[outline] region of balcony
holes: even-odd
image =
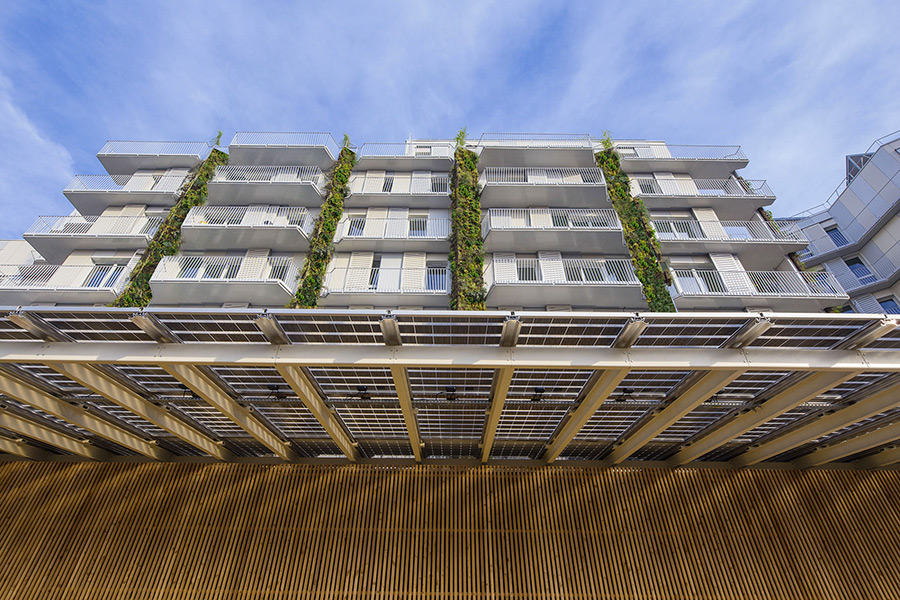
[[[383,171],[362,171],[352,173],[349,182],[350,193],[344,203],[345,207],[368,207],[374,205],[417,208],[445,208],[449,206],[450,181],[447,173],[413,172],[400,172],[388,174]]]
[[[606,184],[601,170],[595,167],[589,168],[556,168],[488,167],[481,173],[480,182],[483,188],[481,199],[483,208],[498,208],[503,207],[516,208],[544,204],[554,204],[575,207],[611,207],[606,192]]]
[[[335,239],[336,248],[341,251],[363,250],[381,252],[404,252],[411,251],[434,252],[449,252],[449,242],[451,223],[449,219],[429,218],[383,218],[345,217],[339,222]]]
[[[714,204],[717,213],[726,218],[737,220],[751,214],[775,201],[775,195],[764,180],[747,180],[734,178],[720,179],[659,179],[651,177],[631,177],[631,192],[633,196],[641,198],[645,206],[650,209],[671,209],[675,207],[686,207],[707,208]]]
[[[77,175],[62,192],[81,215],[99,215],[109,206],[123,206],[131,204],[171,206],[175,204],[178,194],[188,175],[187,170],[171,174],[157,175],[153,174],[117,175]]]
[[[74,250],[101,250],[144,249],[163,221],[163,217],[148,217],[144,215],[131,216],[41,216],[22,236],[48,261],[61,262]]]
[[[13,306],[40,303],[54,303],[78,305],[107,304],[113,302],[124,289],[136,259],[126,264],[51,265],[47,264],[15,265],[0,265],[0,304]]]
[[[229,145],[230,162],[234,165],[274,165],[278,166],[313,165],[325,170],[331,167],[339,154],[340,148],[330,133],[312,132],[237,132]]]
[[[296,290],[298,275],[298,265],[292,257],[198,256],[177,255],[163,258],[150,280],[154,304],[171,305],[198,304],[246,303],[256,306],[284,306],[293,296]]]
[[[619,141],[614,144],[624,170],[629,173],[640,172],[685,172],[699,178],[722,178],[727,177],[736,170],[746,167],[749,161],[739,146],[691,145],[670,145],[660,142]]]
[[[798,312],[808,312],[822,310],[846,300],[847,295],[832,273],[824,271],[819,272],[771,271],[724,271],[691,269],[687,270],[677,269],[673,272],[672,296],[678,308],[694,310],[721,309],[727,310],[768,308],[775,311]]]
[[[592,141],[588,134],[540,134],[518,133],[484,133],[476,145],[480,151],[479,166],[484,167],[596,167]]]
[[[484,216],[482,222],[482,234],[486,251],[527,252],[536,248],[554,248],[562,252],[577,252],[589,247],[604,248],[624,248],[622,226],[615,211],[611,209],[525,209],[491,208]]]
[[[216,206],[205,205],[192,208],[181,227],[184,250],[228,250],[236,248],[269,248],[274,251],[294,252],[308,249],[310,235],[314,225],[314,218],[306,207],[240,206]]]
[[[125,141],[108,141],[96,156],[109,174],[129,174],[139,170],[179,168],[191,169],[199,165],[209,154],[212,148],[207,142]]]
[[[317,207],[322,204],[326,183],[324,174],[318,166],[256,166],[224,165],[216,168],[213,178],[207,184],[209,197],[207,203],[211,205],[241,205],[273,203],[284,206],[298,206]]]
[[[452,144],[448,142],[416,141],[410,141],[402,143],[366,143],[361,146],[357,155],[357,169],[362,170],[416,171],[448,171],[452,168],[454,156],[454,149]]]
[[[396,307],[402,305],[416,305],[445,308],[449,304],[450,275],[448,267],[405,268],[359,268],[350,267],[333,269],[326,275],[326,285],[319,306],[352,306],[357,305],[387,307]]]
[[[498,258],[495,254],[485,279],[488,286],[487,303],[488,307],[523,306],[527,308],[535,308],[553,304],[595,308],[635,310],[646,307],[641,284],[634,271],[631,261],[627,259],[523,258]]]
[[[653,220],[652,223],[664,254],[687,254],[717,252],[729,252],[739,255],[743,264],[754,267],[753,262],[776,262],[768,266],[777,266],[786,254],[805,248],[808,242],[802,232],[785,224],[781,225],[765,221],[704,221],[682,220]]]

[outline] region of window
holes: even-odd
[[[370,290],[376,289],[378,285],[379,273],[381,262],[381,255],[376,255],[373,259],[371,271],[370,272],[368,286]]]
[[[427,214],[416,214],[410,213],[408,218],[409,222],[408,237],[413,238],[427,237],[427,226],[428,218]]]
[[[894,297],[890,296],[885,298],[879,299],[878,301],[885,313],[890,314],[900,314],[900,305]]]
[[[85,287],[99,288],[100,287],[109,287],[114,285],[124,267],[120,265],[96,265],[89,274],[85,283]]]
[[[828,235],[837,247],[845,246],[849,244],[849,242],[840,230],[835,225],[825,230]]]
[[[348,215],[348,224],[347,237],[361,237],[364,232],[366,216],[364,215],[360,215]]]
[[[447,267],[446,263],[438,261],[428,261],[426,264],[426,290],[431,291],[447,291]]]
[[[866,285],[875,282],[876,278],[867,265],[858,257],[845,258],[844,261],[851,271],[857,278],[862,285]]]
[[[526,259],[516,259],[517,271],[517,276],[519,281],[539,281],[540,279],[539,275],[538,260],[536,259]]]
[[[394,172],[386,172],[381,191],[384,193],[388,193],[392,191],[394,180]]]

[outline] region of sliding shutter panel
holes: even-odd
[[[518,281],[517,270],[516,257],[515,253],[493,253],[492,262],[493,260],[494,274],[496,283],[514,283]]]
[[[542,251],[538,253],[538,258],[540,269],[541,281],[557,283],[566,281],[566,278],[561,253],[554,251]]]
[[[374,253],[370,252],[352,252],[350,256],[349,265],[345,285],[346,289],[353,291],[361,291],[368,290],[374,257]]]
[[[403,256],[403,261],[401,279],[401,288],[403,292],[412,291],[424,291],[426,282],[426,252],[406,252]]]

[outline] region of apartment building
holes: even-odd
[[[845,177],[826,202],[794,217],[790,220],[810,241],[808,246],[797,253],[808,271],[833,274],[849,295],[850,301],[842,310],[866,313],[900,314],[900,227],[900,132],[895,132],[874,141],[864,153],[846,156]]]

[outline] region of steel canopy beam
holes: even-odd
[[[318,421],[329,436],[347,457],[351,462],[357,462],[360,458],[357,446],[342,426],[317,390],[311,379],[307,375],[301,367],[288,365],[278,365],[277,369],[279,373],[306,407]]]
[[[900,421],[893,424],[830,446],[823,447],[792,462],[797,466],[803,468],[813,467],[838,460],[848,456],[887,444],[900,439]]]
[[[62,364],[58,363],[48,363],[47,366],[101,395],[110,401],[134,413],[178,438],[215,458],[225,461],[234,460],[234,455],[218,442],[185,423],[163,408],[152,403],[93,366],[73,363]]]
[[[119,445],[156,460],[170,460],[172,455],[158,446],[155,442],[145,440],[130,432],[120,428],[80,407],[74,406],[48,393],[20,380],[5,372],[0,372],[0,392],[8,396],[111,441]]]
[[[675,467],[683,465],[702,456],[762,424],[806,402],[861,373],[863,371],[826,371],[809,375],[761,404],[739,415],[727,423],[685,447],[668,460],[668,465]]]
[[[21,438],[15,439],[4,437],[0,437],[0,451],[32,460],[45,460],[50,458],[51,454],[32,445]]]
[[[885,449],[879,453],[874,455],[854,462],[854,466],[861,468],[869,469],[889,466],[900,462],[900,447],[894,447]]]
[[[858,422],[900,405],[900,384],[896,384],[867,397],[851,405],[821,417],[811,423],[788,432],[737,457],[731,461],[734,466],[745,467],[761,462],[838,430],[850,424]]]
[[[424,445],[419,434],[415,412],[412,403],[412,395],[407,370],[405,367],[392,366],[391,371],[405,423],[416,462],[422,462],[422,452]]]
[[[99,461],[112,459],[112,455],[96,447],[87,440],[79,440],[49,427],[11,412],[7,407],[0,407],[0,427],[89,459]]]
[[[735,371],[714,371],[708,372],[616,447],[612,451],[604,462],[610,466],[615,465],[626,459],[669,427],[727,386],[744,373],[744,369]]]
[[[630,370],[621,368],[599,372],[579,405],[574,411],[548,446],[543,456],[545,463],[551,463],[557,458],[580,431],[584,425],[594,414],[597,410],[628,374]]]
[[[481,445],[481,462],[486,463],[489,459],[497,428],[509,389],[513,375],[515,369],[509,368],[496,369],[493,376],[491,392],[491,405],[487,415]]]
[[[282,440],[256,418],[233,398],[211,377],[196,366],[180,364],[162,364],[163,369],[243,429],[255,439],[285,461],[293,461],[298,457],[290,447],[290,443]]]

